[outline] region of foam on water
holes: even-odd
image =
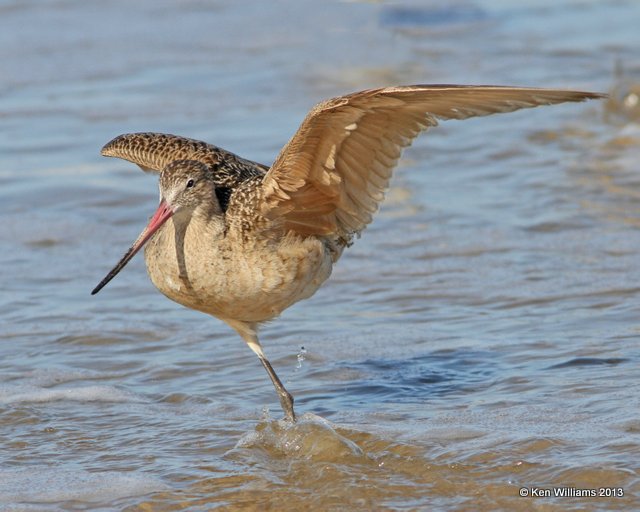
[[[6,470],[0,470],[0,504],[10,505],[14,507],[21,503],[55,503],[68,501],[91,502],[111,501],[122,498],[143,495],[167,489],[166,484],[156,478],[151,477],[138,472],[133,474],[112,471],[91,473],[91,472],[52,467],[46,468],[29,468]],[[19,507],[11,510],[21,510]]]
[[[58,368],[40,368],[24,373],[18,373],[10,376],[11,383],[0,383],[0,404],[41,403],[63,401],[86,402],[102,402],[125,403],[132,402],[139,403],[144,401],[140,396],[111,385],[105,385],[83,384],[87,381],[102,379],[115,376],[114,374],[85,370]]]
[[[41,403],[61,401],[96,402],[143,402],[140,398],[133,394],[116,388],[112,386],[97,385],[52,389],[28,385],[5,385],[0,387],[0,404],[33,403]]]

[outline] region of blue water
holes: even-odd
[[[640,222],[638,164],[640,153],[640,4],[632,1],[280,2],[180,1],[98,2],[0,1],[0,510],[487,510],[631,510],[640,507],[638,384],[640,289]],[[401,162],[386,201],[372,225],[344,255],[323,289],[263,329],[264,349],[294,397],[302,420],[297,427],[283,426],[276,396],[256,357],[225,324],[169,302],[153,288],[138,257],[96,298],[88,294],[136,237],[157,204],[157,180],[128,163],[98,156],[102,145],[122,132],[163,131],[204,140],[269,165],[314,103],[333,96],[377,86],[413,83],[485,83],[575,88],[612,93],[609,101],[550,107],[439,126],[417,140]],[[519,488],[624,488],[622,498],[521,498]]]

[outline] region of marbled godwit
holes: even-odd
[[[185,306],[215,316],[235,329],[259,358],[276,388],[287,420],[295,421],[292,397],[284,387],[263,352],[257,335],[259,324],[272,319],[299,300],[310,297],[331,274],[332,267],[352,238],[368,225],[379,206],[402,151],[423,130],[437,125],[438,120],[457,119],[514,111],[522,108],[605,97],[597,93],[544,89],[490,86],[419,85],[368,90],[328,100],[315,106],[270,167],[244,159],[204,142],[171,135],[150,133],[122,134],[103,147],[101,155],[129,160],[147,171],[160,172],[160,204],[147,226],[113,270],[91,291],[94,295],[116,275],[146,242],[145,261],[152,283],[167,297]]]

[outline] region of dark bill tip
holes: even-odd
[[[91,292],[91,295],[95,295],[107,284],[112,280],[136,253],[139,247],[136,247],[135,245],[130,248],[116,265],[100,282]]]

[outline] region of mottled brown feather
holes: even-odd
[[[101,150],[102,156],[122,158],[136,164],[146,172],[159,172],[172,162],[179,160],[192,160],[200,162],[206,165],[215,172],[217,179],[216,185],[222,187],[235,187],[241,182],[253,176],[261,176],[268,170],[268,166],[244,159],[230,152],[206,142],[168,134],[144,132],[120,135],[109,142]]]
[[[544,89],[490,86],[416,85],[368,90],[328,100],[315,106],[303,121],[299,129],[279,154],[263,181],[262,214],[269,218],[282,218],[286,227],[303,235],[335,235],[346,239],[365,228],[382,200],[392,172],[402,152],[421,131],[437,125],[439,120],[458,119],[508,112],[542,105],[602,98],[602,94],[586,92]]]

